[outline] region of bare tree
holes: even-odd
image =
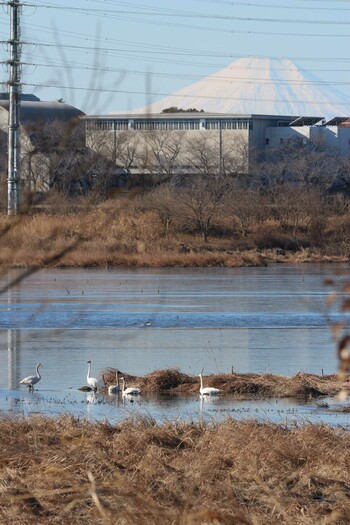
[[[154,211],[159,217],[164,228],[164,235],[167,240],[168,237],[170,225],[178,213],[178,206],[176,189],[173,184],[169,183],[168,184],[164,184],[147,193],[142,199],[141,207],[145,210]]]
[[[208,242],[208,237],[213,220],[217,217],[224,206],[224,197],[228,189],[228,181],[225,177],[196,175],[189,179],[185,185],[178,188],[178,215],[181,217],[191,226],[195,225],[196,229],[201,233],[204,241]]]
[[[246,237],[252,225],[257,223],[262,218],[265,201],[265,197],[255,190],[235,188],[233,187],[226,196],[225,201],[225,207],[226,213],[234,220],[238,227],[242,236]]]
[[[273,188],[270,194],[272,198],[271,212],[273,217],[278,221],[282,230],[287,231],[291,231],[294,239],[296,239],[298,231],[302,228],[306,230],[309,228],[314,214],[315,207],[319,208],[321,193],[315,189],[285,184]]]
[[[169,176],[179,172],[178,162],[184,137],[183,133],[175,131],[162,133],[158,131],[156,132],[151,131],[149,132],[144,132],[143,136],[148,150],[147,159],[149,171],[152,173]]]
[[[187,138],[185,146],[185,156],[189,165],[191,166],[194,173],[199,173],[205,176],[209,174],[218,174],[220,171],[220,155],[218,138],[216,133],[205,133],[197,135],[196,137]]]
[[[250,150],[248,142],[242,135],[234,136],[229,139],[227,133],[223,132],[222,136],[221,155],[222,153],[221,166],[221,173],[224,175],[238,176],[243,174],[248,175],[249,158],[252,153]]]

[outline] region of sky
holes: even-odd
[[[106,0],[51,0],[24,0],[21,18],[22,64],[23,93],[33,93],[43,100],[56,100],[61,99],[91,115],[131,111],[156,101],[226,67],[237,59],[251,56],[292,59],[301,70],[312,73],[348,97],[350,106],[350,0],[239,0],[148,0],[128,1]],[[2,37],[2,62],[7,61],[10,24],[8,6],[3,5],[0,26]],[[7,67],[3,62],[1,72],[1,82],[6,82],[8,76]]]

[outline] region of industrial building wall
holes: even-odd
[[[265,150],[267,157],[270,152],[279,148],[285,143],[295,141],[296,143],[299,141],[310,140],[310,127],[306,126],[302,126],[298,127],[266,127],[265,146]]]
[[[240,172],[248,171],[249,149],[249,130],[220,130],[211,131],[205,130],[173,131],[138,131],[96,130],[86,129],[86,145],[95,151],[116,162],[116,164],[134,172],[146,173],[157,172],[173,173],[211,171],[220,172],[220,164],[228,171],[235,169]],[[220,150],[222,157],[220,162]]]
[[[339,153],[341,158],[350,158],[350,128],[348,127],[338,127],[337,129],[338,135]]]
[[[252,118],[250,129],[250,147],[251,151],[258,155],[260,154],[264,154],[266,143],[266,139],[275,140],[272,139],[273,130],[277,130],[277,137],[280,130],[288,129],[287,125],[290,121],[290,119],[286,121],[286,117],[281,117],[281,121],[277,118],[272,119],[267,117],[265,118],[258,118],[254,117],[256,118]],[[283,127],[279,127],[279,123],[284,124]]]
[[[293,141],[297,144],[300,140],[304,144],[311,143],[320,150],[325,151],[331,155],[336,155],[342,158],[350,158],[350,128],[345,128],[334,126],[298,126],[294,127],[272,127],[266,129],[265,153],[267,158],[278,148]]]

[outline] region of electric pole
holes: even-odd
[[[223,143],[222,124],[222,119],[223,118],[219,117],[219,175],[221,176],[223,173]]]
[[[17,215],[19,211],[20,167],[20,108],[21,86],[21,74],[20,53],[21,49],[20,40],[20,8],[22,4],[17,0],[12,0],[7,3],[10,9],[10,39],[8,41],[10,52],[10,59],[8,60],[9,70],[9,78],[8,82],[9,100],[8,133],[8,171],[7,175],[8,197],[8,215]]]

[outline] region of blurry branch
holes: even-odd
[[[337,344],[338,366],[338,376],[341,381],[345,382],[350,373],[350,334],[343,331],[347,326],[345,320],[342,320],[336,323],[331,326],[332,332]],[[350,297],[349,299],[350,288],[349,284],[341,285],[341,289],[342,295],[334,291],[330,293],[327,299],[327,304],[331,306],[339,299],[340,299],[339,311],[346,314],[350,312]],[[344,401],[348,399],[348,391],[343,385],[338,395],[339,399]],[[332,279],[327,279],[324,284],[333,287],[338,284]]]
[[[19,284],[27,278],[37,272],[44,267],[46,267],[54,264],[63,258],[64,254],[65,255],[77,247],[81,240],[80,236],[77,236],[74,241],[63,249],[51,256],[44,259],[40,266],[34,266],[27,269],[17,277],[7,284],[0,289],[0,296],[15,286]]]
[[[339,375],[340,379],[345,380],[348,375],[349,375],[350,371],[350,353],[349,351],[350,335],[346,335],[341,338],[338,344],[339,367]]]
[[[102,88],[106,86],[105,76],[107,69],[105,63],[101,62],[103,56],[100,51],[100,43],[102,40],[100,27],[98,23],[96,26],[96,34],[95,39],[97,43],[94,54],[92,67],[100,69],[99,75],[92,71],[89,81],[89,88],[84,99],[81,103],[83,108],[88,108],[90,104],[94,106],[94,113],[98,114],[102,111],[105,104],[101,99]],[[64,46],[62,44],[60,33],[55,24],[53,24],[52,31],[55,38],[56,45],[67,81],[67,85],[74,87],[74,79],[73,70],[70,66],[69,60],[64,50]],[[110,91],[116,91],[123,79],[126,72],[122,72],[112,84]],[[62,83],[62,78],[61,69],[55,72],[53,83],[59,85]],[[75,92],[73,88],[70,93],[73,105],[75,105],[74,100]],[[64,98],[68,101],[68,92],[66,92]],[[41,51],[45,54],[44,47]],[[99,92],[98,96],[95,92]]]
[[[104,523],[108,523],[112,524],[113,523],[112,516],[108,516],[108,515],[103,506],[98,495],[95,479],[93,475],[89,470],[87,473],[89,481],[90,481],[90,488],[88,492],[88,496],[90,496],[98,511],[100,515],[103,519]]]
[[[9,231],[17,225],[18,225],[21,219],[21,214],[19,214],[16,216],[9,217],[9,221],[8,222],[0,231],[0,239],[6,235]]]

